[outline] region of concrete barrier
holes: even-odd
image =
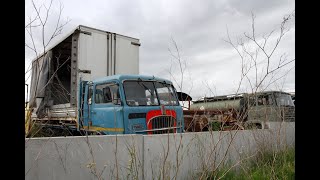
[[[142,166],[143,160],[142,154],[143,137],[138,135],[120,135],[116,136],[100,136],[80,137],[68,137],[42,138],[26,139],[25,160],[25,179],[35,180],[50,179],[57,180],[68,179],[73,180],[106,179],[142,179]]]
[[[214,167],[220,167],[226,164],[234,164],[253,155],[259,150],[277,150],[289,146],[294,146],[295,138],[294,130],[295,128],[295,123],[280,123],[274,125],[272,129],[260,130],[222,131],[177,134],[149,135],[144,136],[138,135],[101,136],[79,137],[66,137],[26,139],[25,160],[25,179],[75,179],[77,180],[88,179],[171,179],[177,177],[177,179],[194,179],[202,172],[206,170],[210,171]]]

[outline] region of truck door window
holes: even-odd
[[[258,101],[258,106],[267,105],[266,96],[260,96],[259,95],[258,99],[257,103]]]
[[[88,91],[87,101],[90,105],[91,104],[93,91],[92,88],[92,86],[89,86]]]
[[[260,95],[259,97],[258,95],[258,99],[257,103],[259,103],[256,105],[260,106],[267,105],[272,105],[273,103],[271,95]]]
[[[249,96],[249,106],[255,106],[256,104],[256,98],[253,96]]]
[[[108,103],[119,104],[120,102],[119,90],[119,86],[116,84],[112,84],[108,83],[110,84],[101,84],[96,86],[95,91],[95,103],[97,104]]]

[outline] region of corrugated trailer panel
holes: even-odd
[[[108,41],[106,33],[94,33],[94,32],[90,34],[92,35],[82,33],[81,32],[79,37],[78,58],[78,68],[81,70],[88,70],[92,72],[90,73],[80,73],[79,75],[83,77],[83,80],[85,80],[89,81],[100,77],[107,76],[107,67],[108,69],[107,60],[108,60],[107,53],[107,45]]]
[[[116,38],[116,59],[115,57],[116,65],[116,73],[114,74],[139,74],[139,47],[140,45],[139,40],[125,37],[117,35]]]
[[[79,43],[78,68],[81,70],[91,70],[91,74],[80,73],[84,80],[93,80],[93,79],[116,74],[139,74],[139,40],[137,39],[124,36],[117,34],[104,31],[97,30],[81,26],[80,28],[81,32],[79,38]]]

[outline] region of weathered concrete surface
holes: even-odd
[[[121,135],[117,136],[104,136],[78,137],[41,138],[30,139],[26,139],[25,160],[25,179],[35,180],[50,179],[57,180],[68,179],[72,180],[107,179],[115,179],[118,177],[121,179],[125,179],[135,177],[138,179],[142,179],[142,151],[143,137],[136,135]]]
[[[272,129],[262,130],[254,130],[214,132],[209,132],[146,136],[138,135],[104,136],[78,137],[46,138],[26,139],[26,165],[25,169],[26,175],[26,179],[75,179],[79,180],[86,179],[117,179],[117,174],[120,179],[156,179],[160,178],[171,179],[175,177],[178,179],[194,179],[199,173],[227,163],[236,165],[236,163],[255,154],[259,150],[277,150],[289,146],[294,146],[295,138],[295,123],[279,123],[272,125]]]
[[[253,155],[259,150],[275,150],[289,146],[294,146],[294,123],[279,123],[278,125],[273,127],[275,129],[259,130],[229,131],[218,132],[220,131],[209,132],[193,133],[162,135],[144,136],[144,175],[145,179],[159,178],[171,179],[176,177],[179,179],[194,179],[201,172],[208,170],[213,170],[214,167],[220,167],[225,164],[235,165],[242,160],[248,158]]]

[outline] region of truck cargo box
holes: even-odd
[[[106,31],[96,29],[80,25],[74,30],[67,35],[60,41],[47,50],[43,55],[32,61],[32,74],[30,92],[29,106],[35,110],[32,117],[37,119],[58,120],[76,120],[78,101],[80,90],[79,81],[90,81],[97,78],[118,74],[139,74],[139,49],[140,43],[138,39]]]

